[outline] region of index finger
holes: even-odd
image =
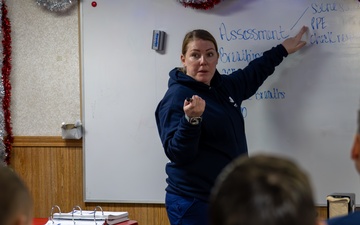
[[[304,26],[300,29],[299,33],[295,36],[295,39],[298,41],[300,41],[304,33],[306,33],[306,32],[308,29],[308,27]]]

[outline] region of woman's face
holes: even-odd
[[[191,76],[196,80],[205,84],[210,85],[211,80],[214,75],[219,56],[215,49],[215,45],[210,41],[199,39],[195,39],[187,44],[187,51],[185,55],[181,55],[181,60],[186,70],[187,75]]]

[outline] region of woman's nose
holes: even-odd
[[[200,59],[200,64],[202,65],[206,65],[207,64],[207,60],[206,60],[205,56],[202,56]]]

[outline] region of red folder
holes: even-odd
[[[44,225],[48,222],[48,218],[34,218],[33,221],[33,225]]]
[[[127,220],[129,221],[126,221],[115,224],[113,225],[138,225],[137,221],[131,220]]]

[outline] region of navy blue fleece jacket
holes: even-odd
[[[192,197],[202,200],[207,201],[216,178],[223,168],[237,156],[248,153],[243,117],[241,113],[241,103],[253,95],[262,84],[266,78],[274,72],[275,68],[288,54],[286,50],[281,44],[264,53],[263,56],[254,60],[246,67],[238,70],[228,75],[221,75],[217,70],[211,81],[210,86],[195,80],[191,77],[183,73],[177,68],[170,71],[169,76],[168,89],[163,98],[158,105],[155,114],[159,134],[166,155],[170,160],[166,165],[167,181],[167,192],[183,196]],[[184,100],[197,94],[207,102],[202,118],[202,122],[198,125],[192,125],[186,120],[183,108]]]
[[[359,225],[360,223],[360,212],[354,212],[345,216],[341,216],[332,218],[327,221],[327,224],[330,225]]]

